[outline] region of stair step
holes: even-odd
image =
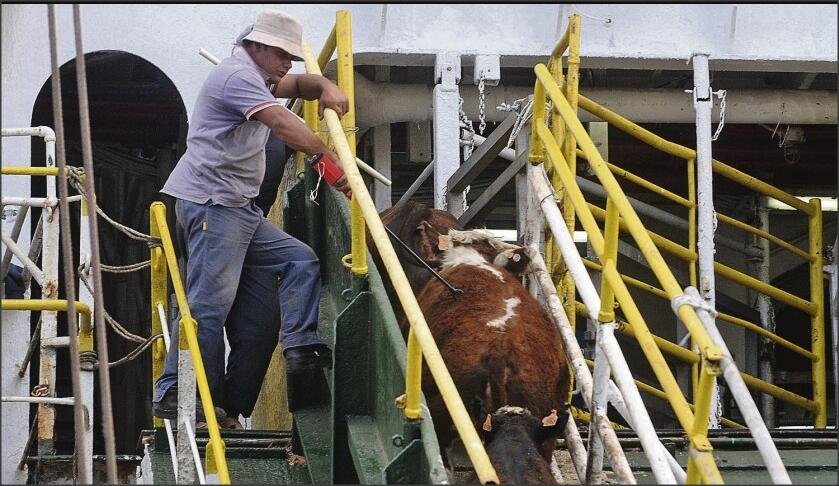
[[[384,454],[385,448],[377,428],[371,417],[367,416],[347,416],[348,439],[355,469],[361,484],[382,484],[384,480],[382,473],[389,462]]]

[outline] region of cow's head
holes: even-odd
[[[438,249],[444,251],[461,246],[467,246],[473,249],[483,256],[485,260],[499,268],[504,268],[516,277],[528,271],[530,260],[525,248],[505,242],[485,230],[475,229],[473,230],[449,230],[448,234],[438,236]]]
[[[503,482],[519,484],[540,483],[555,483],[549,467],[551,458],[543,455],[547,443],[553,443],[564,428],[568,419],[567,411],[558,412],[554,410],[549,414],[541,419],[531,414],[526,408],[506,406],[499,408],[494,414],[487,414],[480,425],[480,429],[487,451],[496,470]]]

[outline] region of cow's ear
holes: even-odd
[[[451,236],[439,234],[438,237],[437,248],[441,251],[445,251],[452,248],[453,244]]]
[[[554,440],[562,434],[568,420],[569,416],[566,408],[558,412],[554,408],[550,414],[543,418],[541,422],[541,426],[536,434],[536,440],[538,444],[549,440]]]
[[[439,251],[437,249],[439,233],[426,221],[422,221],[416,228],[418,235],[417,245],[419,256],[427,263],[433,266],[438,266],[440,263],[438,255]]]
[[[487,414],[482,426],[482,430],[486,431],[487,432],[491,432],[492,430],[491,414]]]

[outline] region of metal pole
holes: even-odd
[[[839,431],[839,236],[838,234],[833,246],[832,264],[828,266],[830,273],[830,303],[832,338],[833,372],[834,394],[834,405],[836,408],[834,418],[834,427]]]
[[[772,361],[774,354],[774,343],[768,339],[762,337],[759,341],[759,376],[765,383],[774,384],[774,379]],[[757,304],[762,327],[774,333],[775,327],[774,312],[770,297],[757,291]],[[768,240],[764,238],[758,238],[757,242],[761,253],[761,258],[758,263],[758,278],[767,284],[771,284],[770,265],[770,245]],[[775,428],[775,398],[767,394],[761,394],[761,403],[762,415],[768,428]],[[761,230],[769,232],[769,212],[767,206],[767,198],[763,195],[759,200],[757,211],[758,226]]]
[[[56,133],[57,163],[59,170],[58,182],[61,250],[64,256],[63,267],[65,291],[65,297],[68,301],[67,315],[70,361],[74,409],[74,434],[76,465],[79,483],[86,484],[92,482],[93,474],[92,451],[92,417],[86,417],[83,411],[81,373],[77,324],[78,319],[75,306],[76,294],[76,285],[71,238],[72,234],[69,216],[68,190],[64,138],[64,130],[60,73],[57,56],[57,34],[54,5],[50,4],[48,8],[49,37],[50,45],[52,102],[54,126]],[[92,403],[86,405],[89,411],[93,411]]]
[[[694,76],[693,105],[696,112],[696,159],[698,223],[697,242],[700,292],[703,298],[711,307],[715,309],[714,243],[715,223],[712,182],[713,178],[712,163],[711,116],[713,105],[711,88],[709,79],[708,54],[695,52],[692,57]],[[719,428],[720,405],[718,387],[715,382],[713,388],[709,421],[709,428]]]
[[[437,83],[433,90],[433,128],[434,150],[434,208],[446,210],[457,217],[463,214],[463,196],[459,194],[449,194],[448,187],[448,180],[460,166],[460,134],[458,110],[459,102],[459,89],[457,83],[460,78],[460,58],[458,53],[443,52],[437,55],[435,66]]]
[[[30,205],[27,203],[21,205],[18,211],[15,222],[10,235],[11,239],[16,242],[18,240],[23,224],[26,219]],[[2,266],[0,266],[0,279],[4,279],[7,275],[12,259],[12,254],[11,250],[7,248],[7,249],[3,256],[2,262]],[[5,206],[5,200],[3,205]]]
[[[397,204],[410,200],[417,191],[421,186],[428,178],[434,171],[435,166],[435,162],[433,159],[424,169],[417,178],[400,198]]]
[[[742,414],[772,480],[776,484],[791,484],[791,481],[776,447],[747,387],[732,358],[729,350],[713,319],[706,310],[697,307],[696,311],[702,324],[714,342],[720,348],[723,357],[720,362],[723,376],[727,383],[732,395]],[[694,287],[689,287],[684,290],[687,295],[698,297],[698,292]]]
[[[107,364],[108,362],[107,329],[104,322],[104,307],[101,275],[97,217],[92,217],[90,221],[91,266],[94,290],[94,312],[98,360],[101,364],[99,372],[102,424],[105,446],[107,479],[110,484],[117,483],[117,474],[110,378]],[[82,153],[85,171],[85,190],[88,195],[91,214],[96,214],[97,202],[95,197],[94,172],[91,143],[90,124],[87,90],[85,57],[83,47],[79,4],[73,4],[73,13],[76,55],[76,68]]]

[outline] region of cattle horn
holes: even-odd
[[[501,238],[496,237],[487,231],[478,229],[470,230],[458,230],[450,229],[448,232],[448,236],[450,236],[453,242],[457,242],[465,244],[469,244],[475,241],[485,241],[495,249],[498,250],[517,249],[521,248],[520,246],[504,242]]]

